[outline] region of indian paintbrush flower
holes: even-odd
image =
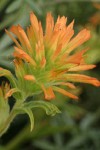
[[[66,90],[58,86],[63,85],[73,89],[74,88],[75,88],[74,84],[71,82],[79,82],[88,83],[96,86],[100,86],[100,82],[95,78],[78,73],[76,72],[78,72],[91,69],[95,67],[95,65],[90,65],[85,63],[84,55],[87,50],[87,49],[82,50],[78,51],[77,50],[78,47],[85,42],[90,38],[90,31],[86,29],[81,30],[75,37],[74,34],[74,28],[73,30],[74,21],[73,21],[68,25],[66,25],[67,19],[67,18],[63,16],[63,17],[58,16],[56,23],[54,23],[54,20],[51,14],[52,13],[48,13],[46,19],[46,28],[44,33],[40,20],[39,22],[33,12],[32,14],[31,12],[30,17],[31,25],[28,27],[26,33],[20,25],[14,26],[12,26],[10,31],[17,36],[18,40],[15,39],[11,33],[6,30],[7,33],[15,43],[16,45],[14,48],[15,50],[13,54],[14,58],[15,70],[18,84],[16,84],[21,86],[17,87],[25,93],[26,95],[26,92],[28,96],[36,93],[40,91],[44,91],[45,99],[50,100],[54,98],[55,98],[55,96],[54,91],[55,91],[74,99],[78,99],[79,98]]]
[[[100,82],[96,78],[80,74],[80,71],[83,71],[91,69],[95,67],[95,65],[90,65],[85,62],[85,52],[89,49],[84,49],[79,51],[77,48],[82,44],[87,41],[90,37],[90,31],[86,29],[81,30],[75,37],[73,28],[74,22],[73,20],[69,25],[66,25],[67,19],[66,17],[58,17],[55,24],[51,13],[48,13],[46,19],[46,28],[44,32],[40,21],[38,21],[36,16],[32,12],[30,15],[31,26],[27,27],[26,33],[20,25],[12,26],[10,31],[17,36],[18,40],[9,32],[6,29],[6,32],[11,38],[15,43],[17,45],[13,48],[15,49],[13,54],[14,60],[13,60],[15,67],[15,76],[8,70],[0,68],[0,77],[4,76],[10,81],[10,87],[8,84],[0,87],[0,116],[3,112],[4,119],[1,119],[0,126],[0,136],[5,133],[13,119],[14,119],[16,115],[20,114],[27,113],[30,119],[31,125],[31,131],[34,126],[34,119],[32,109],[38,107],[43,108],[46,112],[47,115],[55,115],[56,113],[60,113],[59,109],[53,104],[49,102],[45,101],[37,101],[33,100],[29,101],[26,101],[27,97],[32,96],[35,94],[39,94],[42,90],[45,96],[45,99],[50,100],[55,98],[55,91],[74,99],[78,99],[79,98],[61,87],[61,85],[75,90],[76,86],[72,83],[76,82],[80,82],[87,83],[91,84],[95,86],[100,86]],[[14,97],[15,101],[13,108],[9,110],[8,97],[12,95]]]

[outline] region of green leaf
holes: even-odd
[[[23,112],[24,110],[26,114],[27,113],[30,119],[31,127],[31,132],[33,130],[34,126],[34,117],[32,112],[31,109],[27,108],[22,108]]]
[[[32,109],[38,107],[44,109],[47,115],[49,115],[53,116],[57,113],[61,113],[61,111],[53,104],[49,102],[43,101],[33,101],[25,103],[24,104],[24,108],[28,108]]]
[[[9,117],[10,111],[9,103],[8,102],[5,98],[3,94],[2,96],[3,93],[1,92],[3,92],[0,88],[0,138],[4,132],[5,133],[9,126],[9,124],[7,124],[7,121]],[[6,124],[6,128],[5,126]]]
[[[40,8],[38,7],[40,6],[33,1],[31,0],[25,0],[27,4],[28,2],[29,5],[32,9],[33,10],[37,12],[38,14],[42,14],[42,12]]]
[[[0,52],[6,51],[7,52],[8,52],[7,46],[8,48],[13,42],[9,37],[7,34],[4,34],[0,39]],[[0,25],[0,27],[1,27],[1,26]],[[8,54],[9,53],[7,53],[7,54]]]
[[[26,113],[29,117],[31,125],[31,129],[30,130],[32,131],[34,127],[34,117],[31,109],[29,108],[19,107],[17,108],[16,109],[16,113],[18,114],[22,114]]]
[[[0,77],[4,76],[5,77],[9,80],[13,88],[14,86],[14,88],[17,87],[16,82],[16,80],[12,73],[8,70],[6,69],[0,68]]]
[[[10,110],[9,105],[8,103],[3,100],[5,99],[2,100],[1,96],[0,99],[0,130],[2,126],[3,126],[7,119],[9,115]]]
[[[0,30],[4,30],[7,26],[9,26],[15,22],[16,20],[16,18],[17,20],[20,14],[20,11],[16,11],[18,12],[15,12],[9,15],[8,13],[4,18],[4,19],[0,24]]]
[[[22,1],[18,0],[14,0],[12,3],[6,10],[7,13],[10,13],[18,9],[19,9],[20,5],[21,5]]]

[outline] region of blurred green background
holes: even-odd
[[[100,88],[97,88],[90,85],[84,84],[77,84],[78,88],[75,92],[80,98],[79,102],[74,101],[67,98],[57,93],[56,101],[51,101],[56,104],[62,112],[62,113],[55,116],[51,117],[45,115],[44,111],[38,109],[34,110],[35,121],[35,125],[34,129],[31,133],[29,127],[30,129],[29,121],[27,115],[20,115],[16,118],[14,120],[6,134],[1,137],[0,142],[0,150],[100,150]],[[77,0],[79,1],[73,0],[70,1],[66,0],[0,0],[0,67],[3,67],[9,69],[14,73],[12,53],[13,51],[13,43],[11,39],[5,34],[5,28],[9,30],[12,25],[20,24],[25,29],[30,24],[29,19],[29,14],[32,10],[36,15],[42,22],[44,29],[45,27],[45,18],[47,12],[51,12],[55,19],[55,21],[58,15],[64,16],[63,15],[68,17],[68,24],[75,18],[75,24],[74,28],[76,33],[85,27],[91,30],[91,39],[82,46],[91,48],[88,52],[88,58],[86,58],[87,63],[93,63],[97,65],[97,67],[91,71],[85,72],[89,75],[96,77],[100,80],[100,2],[93,1]],[[12,107],[13,101],[12,96],[9,101]],[[7,80],[1,77],[0,82],[3,80]],[[33,97],[35,98],[41,99],[41,97]]]

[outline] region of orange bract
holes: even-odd
[[[30,85],[32,90],[33,87],[33,92],[34,94],[34,89],[42,90],[44,92],[45,98],[49,100],[55,98],[54,91],[60,92],[64,95],[74,99],[78,99],[77,96],[76,96],[61,88],[56,86],[62,85],[66,86],[73,89],[76,87],[71,83],[68,82],[72,81],[70,82],[79,82],[88,83],[96,86],[100,86],[100,81],[99,81],[95,78],[79,74],[73,74],[73,72],[77,72],[82,70],[87,70],[91,69],[95,67],[95,65],[87,65],[85,62],[84,58],[84,54],[87,50],[87,49],[72,53],[72,51],[77,50],[77,46],[78,47],[85,42],[90,38],[90,31],[86,29],[84,29],[78,33],[75,37],[73,37],[74,33],[73,24],[74,26],[74,21],[71,22],[68,26],[66,25],[67,19],[65,16],[61,17],[59,16],[55,24],[54,25],[54,20],[51,14],[52,13],[48,13],[46,19],[46,29],[44,33],[42,27],[40,20],[39,22],[38,20],[34,13],[31,13],[30,16],[31,25],[27,28],[27,33],[25,33],[25,32],[20,25],[11,27],[11,32],[17,36],[18,40],[18,41],[14,38],[12,34],[7,31],[6,30],[7,33],[12,39],[15,43],[17,47],[15,47],[14,55],[16,64],[14,65],[19,66],[18,62],[21,60],[22,65],[18,67],[24,66],[20,69],[16,66],[16,73],[17,75],[19,70],[23,70],[24,74],[21,76],[22,80],[26,80]],[[30,83],[30,81],[34,81],[34,83]],[[26,85],[26,88],[30,87],[28,86]]]

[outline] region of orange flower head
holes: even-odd
[[[63,16],[63,17],[58,16],[56,23],[54,23],[54,20],[51,14],[52,13],[48,13],[46,19],[46,28],[44,32],[41,23],[37,18],[34,13],[30,13],[30,19],[31,25],[28,27],[26,33],[20,25],[14,26],[12,26],[11,31],[11,32],[17,36],[18,40],[16,40],[10,32],[6,31],[7,33],[15,43],[16,45],[15,50],[13,55],[14,57],[14,61],[16,69],[16,74],[18,81],[20,84],[20,88],[27,93],[31,94],[39,91],[43,91],[46,99],[49,100],[55,98],[54,90],[55,91],[62,93],[62,94],[74,99],[78,99],[78,97],[63,89],[58,86],[63,85],[73,89],[74,88],[75,88],[74,84],[70,83],[71,82],[79,82],[88,83],[96,86],[100,86],[100,82],[95,78],[84,75],[77,73],[77,72],[91,69],[95,67],[95,65],[90,65],[86,64],[84,58],[84,54],[87,50],[88,49],[82,50],[77,52],[77,48],[82,44],[87,41],[90,37],[90,31],[86,29],[81,30],[75,37],[74,34],[74,28],[73,30],[74,21],[73,21],[68,25],[66,25],[67,19],[67,18]]]

